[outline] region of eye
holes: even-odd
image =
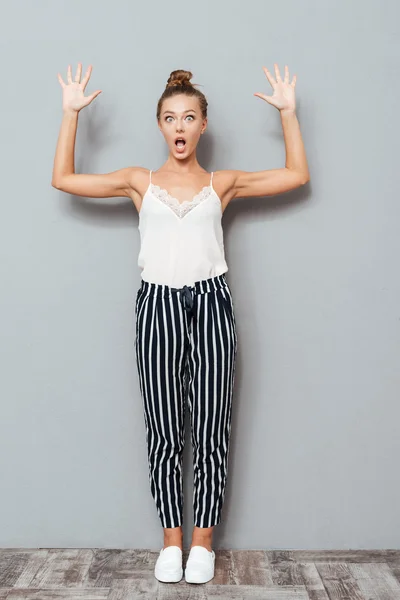
[[[165,121],[169,122],[168,119],[172,119],[173,117],[169,115],[169,117],[168,115],[165,119]],[[195,119],[194,115],[187,115],[187,117],[189,117],[194,120]]]

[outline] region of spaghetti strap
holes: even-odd
[[[212,183],[213,177],[214,172],[211,172],[210,186],[212,187]]]
[[[151,183],[151,178],[152,170],[150,170],[150,185]]]

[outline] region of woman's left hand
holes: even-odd
[[[287,65],[285,65],[285,77],[282,81],[277,63],[274,63],[276,79],[275,81],[266,67],[263,67],[266,76],[274,91],[272,96],[267,96],[260,93],[255,93],[254,95],[259,97],[277,108],[281,111],[295,111],[296,106],[295,99],[295,95],[296,75],[293,76],[292,83],[289,83],[289,70]]]

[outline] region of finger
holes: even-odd
[[[274,88],[275,84],[275,82],[273,78],[270,73],[266,67],[263,67],[263,69],[268,80],[273,88]]]
[[[71,65],[68,65],[67,74],[67,78],[68,84],[71,84],[72,82],[72,76],[71,69]]]
[[[87,98],[88,102],[86,103],[88,104],[94,100],[101,92],[101,90],[97,90],[97,91],[93,93],[89,96]]]
[[[89,65],[89,66],[82,81],[82,87],[84,91],[90,78],[91,73],[92,69],[92,65]]]
[[[294,74],[291,85],[294,87],[295,87],[297,79],[297,76],[295,75]]]
[[[65,89],[66,85],[61,76],[60,73],[57,73],[57,77],[60,84],[63,89],[64,87]]]
[[[262,99],[268,102],[273,98],[271,96],[267,96],[263,94],[259,93],[254,93],[254,96],[260,97]]]
[[[82,64],[80,63],[78,63],[78,65],[75,77],[75,83],[80,83],[81,74],[82,70]]]
[[[274,63],[275,68],[276,80],[278,81],[282,81],[281,78],[281,77],[278,65],[277,63]]]
[[[287,65],[285,65],[285,76],[284,81],[287,85],[289,82],[289,70]]]

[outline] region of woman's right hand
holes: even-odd
[[[101,93],[101,90],[98,90],[89,96],[85,97],[84,92],[91,75],[92,67],[90,64],[81,83],[82,63],[78,63],[78,65],[74,81],[72,81],[71,66],[68,65],[67,77],[68,83],[66,84],[58,72],[58,79],[62,88],[63,95],[62,100],[62,107],[64,112],[69,112],[73,111],[78,112],[83,108],[91,103],[93,99]]]

